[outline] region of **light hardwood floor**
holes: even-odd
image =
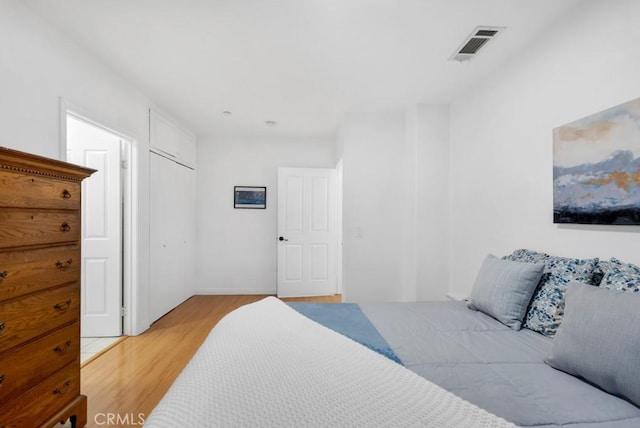
[[[121,422],[118,426],[141,426],[140,421],[148,416],[208,334],[212,327],[227,313],[240,306],[260,300],[266,296],[196,296],[192,297],[152,325],[149,330],[138,336],[127,338],[81,368],[81,392],[88,397],[88,427],[104,427],[108,418]],[[341,302],[341,295],[322,297],[283,299],[289,301]]]

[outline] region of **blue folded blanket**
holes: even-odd
[[[402,365],[401,360],[397,357],[388,344],[361,310],[357,304],[351,303],[322,303],[300,302],[290,302],[289,306],[309,318],[367,347],[372,350],[381,354],[395,362]]]

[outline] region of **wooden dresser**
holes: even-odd
[[[85,426],[87,419],[87,398],[80,394],[80,353],[81,181],[96,171],[66,163],[0,147],[0,428],[19,427],[50,427],[70,418],[73,426]]]

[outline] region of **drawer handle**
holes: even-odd
[[[64,345],[57,345],[54,349],[55,352],[62,354],[64,354],[70,349],[72,342],[71,340],[67,340]]]
[[[0,374],[0,387],[2,386],[4,379],[5,381],[5,376],[2,374]]]
[[[62,396],[66,395],[69,391],[70,390],[71,380],[67,379],[64,384],[65,385],[61,388],[56,388],[53,390],[53,394]]]
[[[70,307],[72,302],[69,298],[69,300],[67,300],[63,303],[59,303],[55,304],[54,309],[58,310],[62,312],[66,312]]]
[[[61,270],[65,270],[69,268],[71,265],[73,261],[70,257],[66,262],[58,261],[55,264],[57,268]]]
[[[5,322],[1,322],[0,325],[0,335],[1,337],[4,332],[5,326],[6,328],[6,324]]]
[[[71,193],[66,189],[64,189],[61,195],[62,198],[67,199],[71,198]]]
[[[0,284],[8,275],[8,271],[5,270],[5,271],[0,272]]]
[[[71,230],[71,226],[66,222],[65,222],[60,226],[60,230],[63,232],[67,232]]]

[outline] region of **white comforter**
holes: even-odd
[[[270,297],[233,311],[220,321],[148,419],[144,427],[345,427],[505,427],[513,425],[441,388],[379,354],[301,315],[277,299]]]

